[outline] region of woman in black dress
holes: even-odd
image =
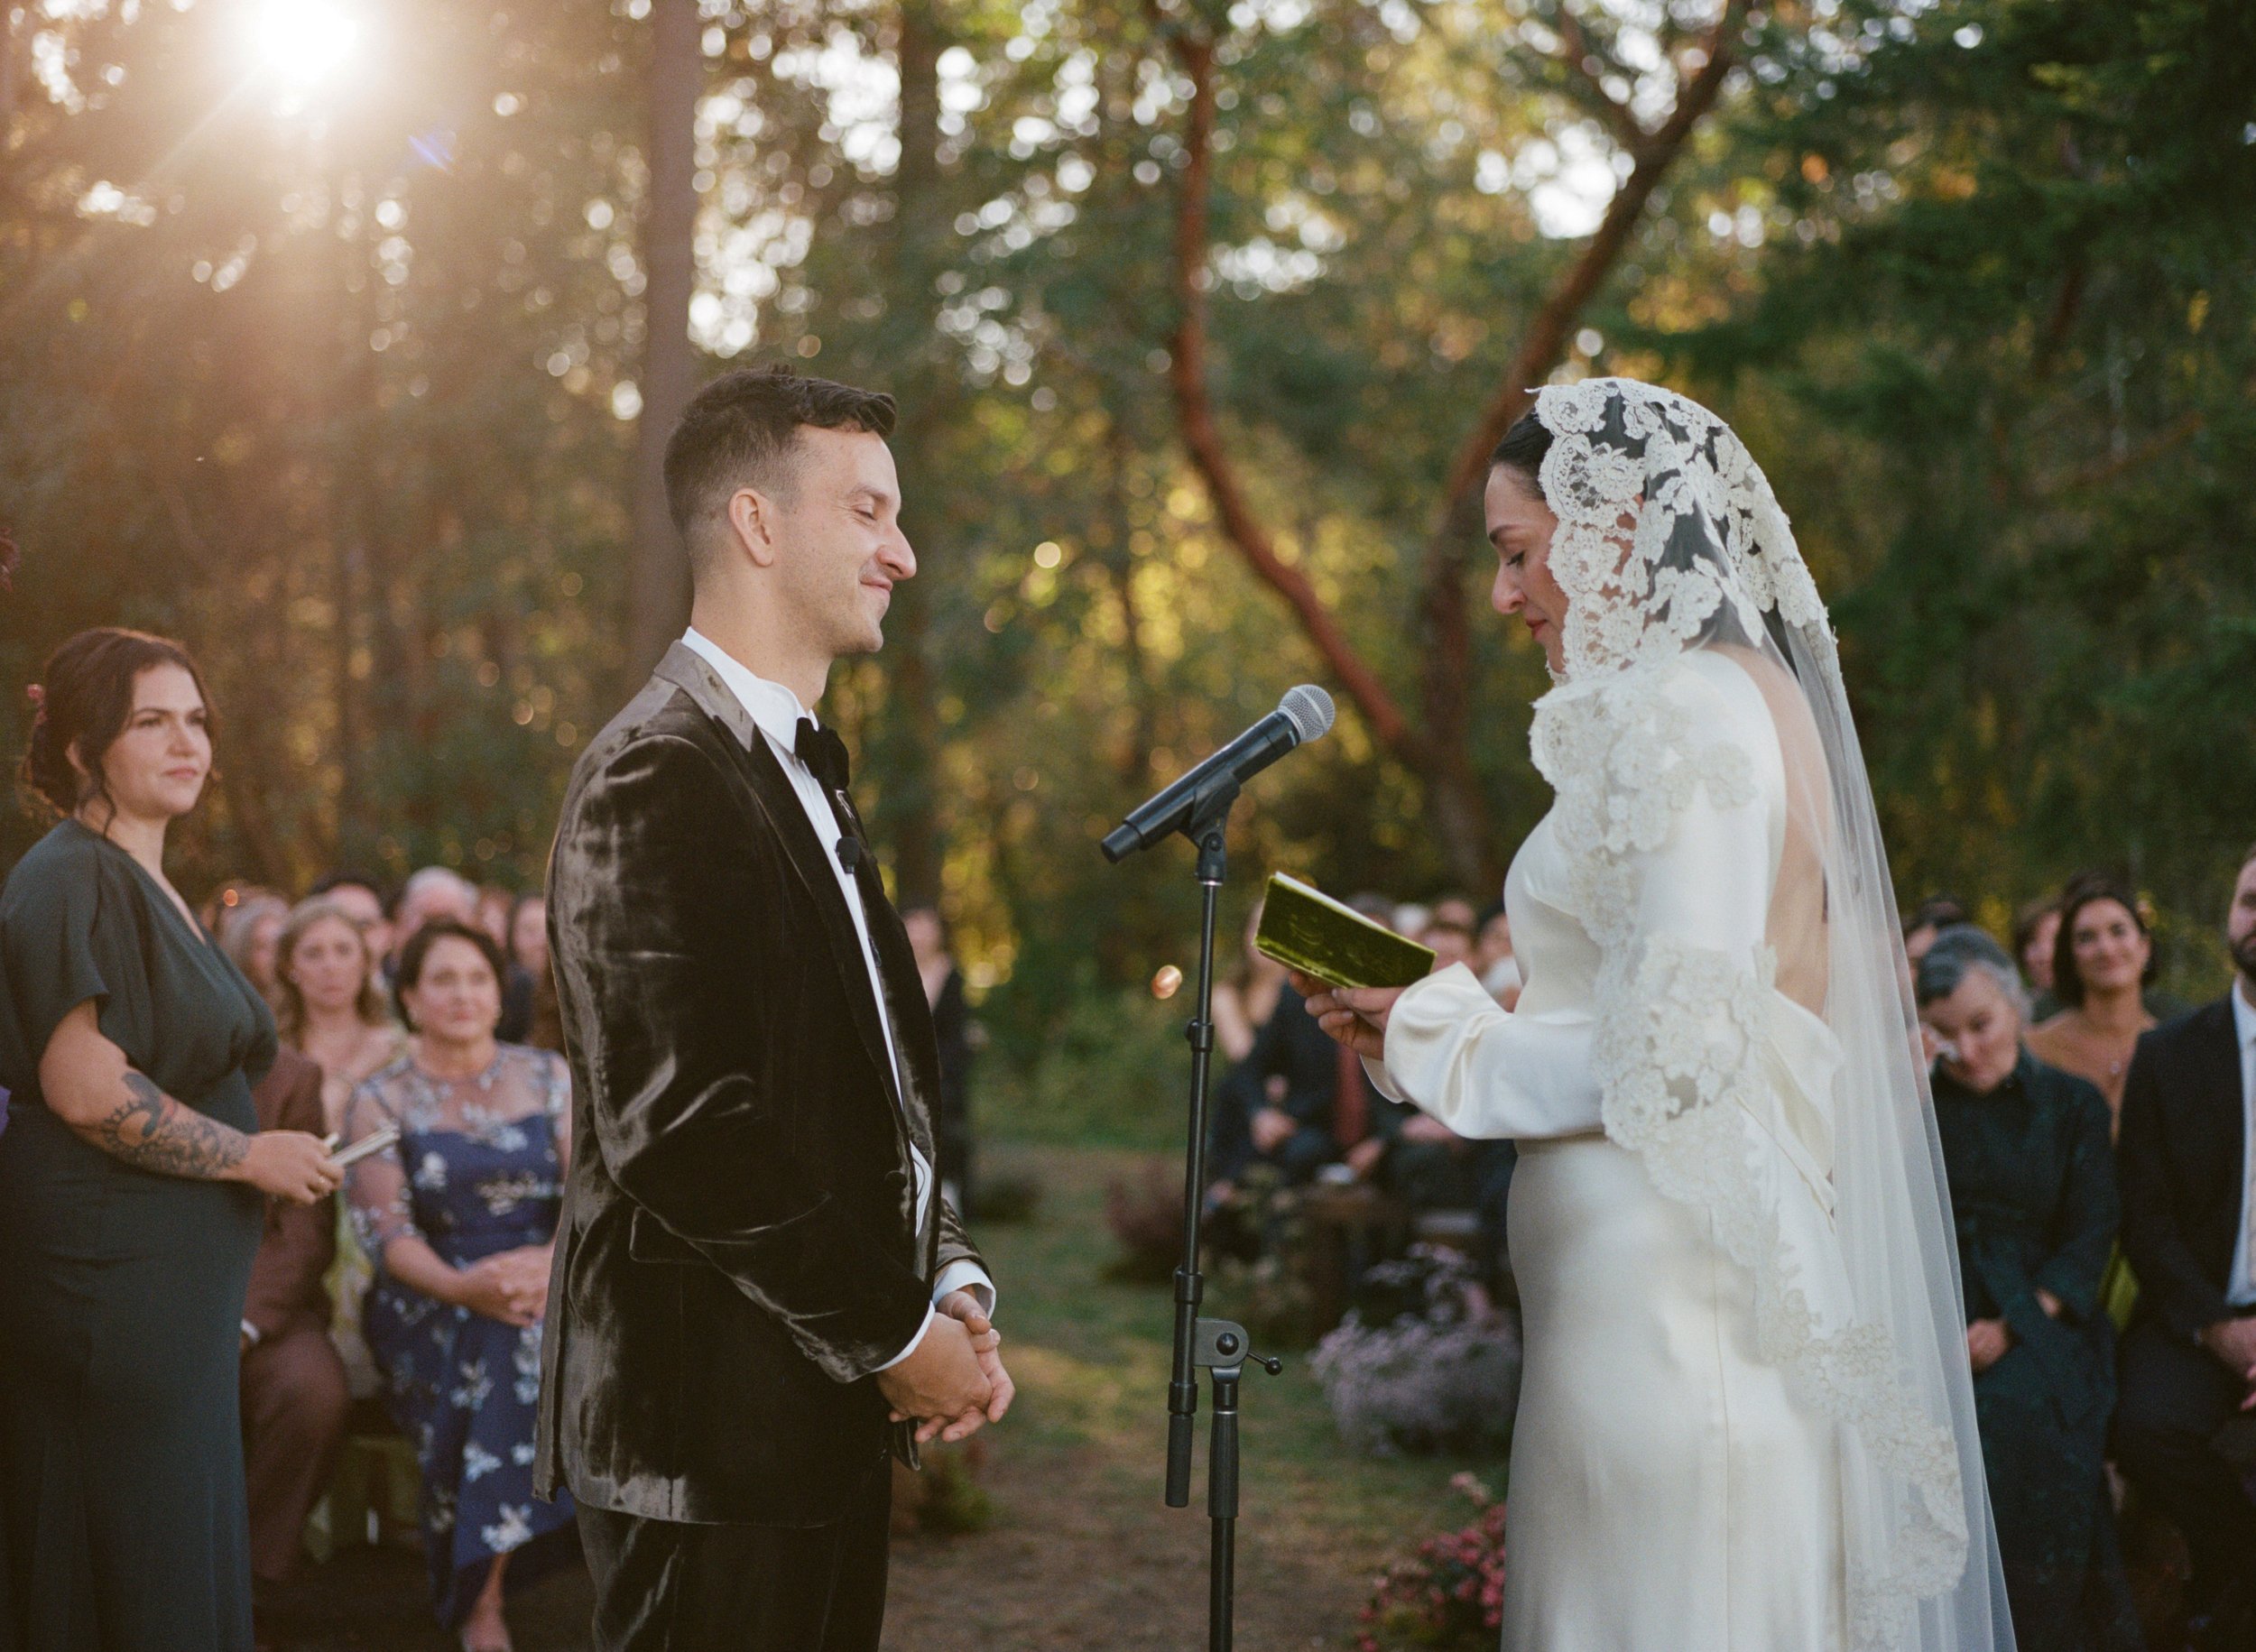
[[[310,1202],[335,1190],[342,1175],[315,1136],[257,1130],[249,1087],[272,1060],[275,1029],[261,997],[205,933],[162,870],[167,824],[195,807],[211,764],[209,719],[197,669],[176,643],[106,628],[79,634],[50,659],[24,778],[66,817],[20,861],[0,890],[0,1084],[12,1092],[10,1126],[0,1143],[0,1509],[17,1652],[245,1652],[254,1646],[237,1379],[243,1305],[266,1195]]]
[[[2113,1328],[2099,1291],[2120,1219],[2106,1101],[2091,1083],[2039,1062],[2023,1046],[2027,1005],[2012,961],[1984,932],[1965,925],[1943,928],[1919,963],[1915,986],[1923,1026],[1943,1049],[1933,1074],[1935,1111],[1957,1233],[1977,1417],[2011,1615],[2020,1646],[2046,1652],[2133,1652],[2142,1641],[2120,1552],[2103,1458],[2114,1398]]]

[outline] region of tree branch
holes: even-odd
[[[1370,666],[1362,660],[1306,576],[1285,561],[1249,499],[1217,429],[1207,385],[1207,274],[1212,138],[1216,120],[1213,40],[1169,24],[1155,5],[1151,9],[1193,87],[1174,236],[1173,281],[1179,317],[1170,346],[1170,383],[1186,449],[1205,485],[1220,526],[1255,574],[1291,606],[1306,635],[1381,743],[1415,768],[1430,761],[1427,743]]]
[[[2205,416],[2199,410],[2187,412],[2140,442],[2120,454],[2038,485],[2031,492],[2038,500],[2045,501],[2086,490],[2116,479],[2159,458],[2194,438],[2205,428]]]
[[[1741,11],[1742,0],[1732,0],[1705,42],[1706,59],[1694,74],[1681,78],[1679,94],[1668,119],[1632,149],[1634,164],[1578,258],[1531,320],[1494,394],[1456,455],[1446,484],[1446,512],[1453,512],[1486,475],[1488,453],[1530,402],[1529,388],[1547,374],[1563,353],[1566,340],[1580,313],[1621,256],[1652,194],[1698,123],[1715,104],[1731,63],[1730,44]]]
[[[1649,138],[1629,108],[1606,92],[1601,77],[1587,66],[1592,56],[1601,56],[1590,42],[1580,22],[1569,7],[1562,3],[1557,9],[1555,25],[1564,50],[1555,60],[1562,63],[1581,90],[1576,100],[1597,116],[1616,143],[1634,156]]]

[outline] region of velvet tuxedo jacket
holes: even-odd
[[[2159,1319],[2172,1334],[2187,1338],[2234,1312],[2225,1299],[2242,1210],[2246,1123],[2241,1053],[2229,996],[2141,1035],[2125,1082],[2118,1150],[2124,1252],[2140,1284],[2137,1319]]]
[[[975,1254],[937,1186],[920,1228],[910,1144],[937,1167],[930,1120],[939,1067],[931,1017],[899,916],[865,877],[864,903],[899,1055],[898,1090],[868,973],[837,873],[768,740],[708,663],[680,643],[575,765],[551,857],[548,890],[551,953],[573,1084],[571,1153],[545,1324],[534,1489],[547,1498],[561,1481],[584,1503],[652,1518],[803,1527],[836,1518],[899,1439],[872,1376],[919,1333],[939,1271]]]

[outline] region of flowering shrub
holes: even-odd
[[[1377,1582],[1372,1600],[1361,1611],[1357,1652],[1382,1652],[1394,1647],[1425,1647],[1488,1652],[1498,1644],[1505,1565],[1505,1510],[1485,1486],[1469,1472],[1455,1476],[1451,1485],[1470,1498],[1481,1513],[1470,1526],[1425,1539],[1415,1558],[1394,1564]]]
[[[1312,1363],[1343,1435],[1354,1446],[1372,1454],[1498,1451],[1509,1438],[1521,1371],[1521,1343],[1514,1324],[1505,1316],[1475,1314],[1475,1274],[1456,1254],[1418,1246],[1407,1260],[1372,1269],[1364,1291],[1401,1306],[1384,1324],[1366,1324],[1364,1308],[1354,1309],[1318,1346]]]

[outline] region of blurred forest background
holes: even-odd
[[[694,383],[726,365],[781,358],[900,395],[907,525],[924,570],[897,598],[884,655],[838,674],[827,708],[862,755],[859,785],[904,895],[940,900],[1007,1050],[1109,1038],[1091,1012],[1187,952],[1196,894],[1183,854],[1107,868],[1095,841],[1126,807],[1308,678],[1340,697],[1336,734],[1264,777],[1240,814],[1239,891],[1283,864],[1341,891],[1486,895],[1549,798],[1524,754],[1540,658],[1485,606],[1493,568],[1470,506],[1486,448],[1546,377],[1617,372],[1675,383],[1733,420],[1768,470],[1830,602],[1904,900],[1948,888],[1991,921],[2087,863],[2125,867],[2156,901],[2172,967],[2206,995],[2227,881],[2256,824],[2256,16],[2247,0],[33,0],[0,13],[0,521],[22,556],[0,609],[0,756],[14,767],[44,652],[81,625],[121,622],[181,636],[213,678],[222,779],[180,844],[183,888],[447,862],[490,881],[537,884],[567,771],[679,622],[678,565],[652,525],[649,457]],[[0,865],[42,829],[25,816],[0,826]]]

